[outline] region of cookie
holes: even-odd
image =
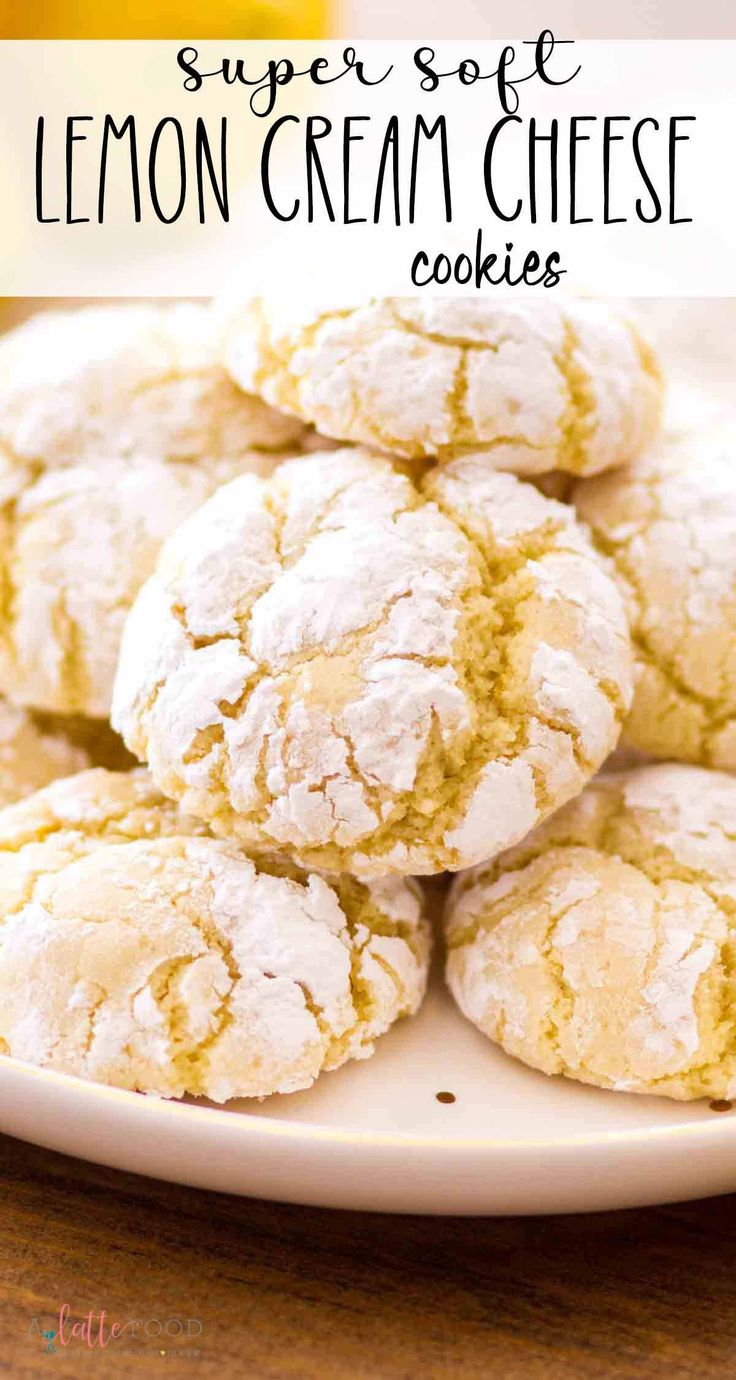
[[[538,1069],[607,1088],[684,1099],[736,1096],[736,1004],[734,935],[736,931],[736,782],[727,774],[679,764],[657,764],[626,773],[600,776],[584,793],[507,854],[456,879],[447,902],[447,981],[463,1013],[507,1052]]]
[[[256,851],[282,850],[306,866],[376,875],[453,871],[508,846],[581,788],[615,744],[630,697],[630,649],[621,599],[568,509],[511,476],[489,470],[481,457],[467,458],[415,475],[367,450],[353,449],[286,462],[269,481],[246,475],[223,488],[170,538],[125,627],[112,719],[132,752],[148,764],[162,790],[221,833]]]
[[[0,500],[15,497],[42,470],[119,458],[151,457],[179,462],[236,458],[253,449],[278,450],[296,445],[305,428],[292,418],[280,416],[258,399],[244,394],[219,366],[216,333],[210,310],[202,304],[180,303],[173,305],[98,305],[72,311],[38,314],[0,339]]]
[[[372,1054],[374,1042],[396,1019],[417,1009],[426,985],[430,934],[416,883],[394,880],[361,884],[348,877],[329,879],[254,865],[233,843],[212,839],[159,795],[144,771],[117,775],[98,770],[61,782],[0,814],[0,1048],[19,1059],[109,1084],[165,1096],[202,1095],[220,1101],[308,1087],[321,1071]]]
[[[202,304],[110,305],[36,316],[0,341],[0,689],[16,702],[52,713],[107,717],[122,622],[137,590],[151,572],[162,539],[221,482],[245,471],[270,473],[280,459],[314,440],[300,422],[284,417],[235,386],[218,363],[213,317]]]
[[[23,709],[0,698],[0,807],[10,804],[34,792],[60,777],[79,772],[90,764],[90,758],[84,747],[56,726],[42,723]]]
[[[627,603],[636,657],[635,695],[623,734],[626,744],[652,756],[679,760],[736,771],[736,467],[733,451],[736,434],[736,416],[729,426],[700,426],[694,417],[689,428],[669,435],[634,468],[578,483],[571,496],[579,514],[589,526],[596,544],[610,559]]]
[[[580,475],[598,472],[636,457],[657,432],[663,387],[655,359],[630,322],[613,309],[588,301],[560,303],[452,299],[386,298],[331,310],[257,298],[225,311],[224,361],[237,382],[278,408],[312,423],[325,435],[373,446],[413,460],[428,456],[446,460],[472,452],[482,452],[488,467],[533,475],[556,469]]]
[[[107,460],[104,465],[79,465],[45,472],[14,501],[0,510],[0,686],[14,701],[56,714],[79,714],[101,718],[108,715],[123,623],[137,592],[153,570],[163,539],[225,480],[247,469],[270,474],[276,461],[262,452],[250,452],[234,461],[201,460],[196,464],[174,464],[156,460]]]

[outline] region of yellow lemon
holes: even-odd
[[[196,0],[159,0],[152,6],[148,0],[131,0],[123,7],[106,0],[101,4],[85,0],[33,0],[21,8],[13,0],[0,0],[0,38],[157,39],[175,37],[262,39],[269,38],[309,39],[321,36],[329,26],[328,7],[324,0],[218,0],[204,9]]]

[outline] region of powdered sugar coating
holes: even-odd
[[[272,456],[252,451],[236,461],[211,461],[204,457],[196,464],[174,464],[152,459],[134,461],[108,459],[101,465],[87,464],[47,471],[0,513],[0,685],[15,701],[56,713],[78,713],[101,717],[108,715],[123,623],[137,592],[153,570],[162,541],[224,481],[245,470],[270,474],[276,462]]]
[[[90,759],[84,748],[62,732],[39,722],[25,710],[0,698],[0,808],[21,799],[58,778],[78,772],[89,765]]]
[[[418,1008],[426,982],[430,936],[416,885],[398,880],[373,885],[259,868],[232,843],[214,840],[158,794],[144,771],[117,775],[97,770],[69,780],[0,815],[0,1047],[16,1057],[95,1080],[166,1096],[205,1095],[220,1101],[237,1096],[260,1096],[309,1086],[321,1071],[372,1053],[374,1040],[396,1020]]]
[[[276,413],[259,399],[242,393],[219,365],[213,314],[202,304],[180,303],[173,305],[109,305],[38,315],[0,340],[0,688],[18,703],[52,712],[107,717],[122,623],[134,596],[151,571],[162,539],[223,482],[242,472],[270,473],[280,459],[313,441],[301,423]]]
[[[116,458],[152,457],[178,461],[233,459],[252,449],[278,450],[296,445],[305,429],[292,418],[280,416],[262,402],[236,387],[219,364],[216,328],[209,307],[194,303],[132,305],[125,303],[38,314],[0,339],[0,498],[14,497],[39,470]]]
[[[610,558],[627,602],[636,654],[635,696],[624,730],[624,742],[646,753],[736,771],[736,465],[733,452],[736,435],[736,413],[726,422],[703,424],[697,411],[687,426],[671,432],[634,468],[578,484],[571,497],[581,517],[590,525],[595,542]]]
[[[113,722],[165,792],[252,850],[282,850],[306,865],[373,875],[452,871],[508,846],[583,786],[615,742],[630,695],[630,652],[621,601],[568,510],[509,475],[494,473],[477,457],[453,462],[414,480],[383,457],[357,448],[285,463],[268,482],[245,476],[220,491],[166,543],[155,574],[138,597],[126,627],[114,699]]]
[[[595,473],[635,458],[658,431],[662,386],[655,359],[634,328],[617,310],[592,302],[497,301],[463,298],[389,298],[344,305],[258,299],[225,307],[224,358],[235,380],[277,407],[311,422],[325,435],[369,445],[413,459],[434,455],[444,460],[472,452],[482,452],[488,467],[532,475],[560,468],[579,475]]]
[[[509,853],[456,879],[446,909],[448,983],[463,1013],[506,1050],[536,1068],[609,1088],[689,1099],[700,1097],[731,1098],[736,1094],[736,1000],[734,996],[734,935],[736,931],[736,782],[727,774],[669,763],[603,776]]]

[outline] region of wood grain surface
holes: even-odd
[[[95,1375],[193,1377],[200,1380],[464,1380],[573,1380],[605,1376],[705,1380],[736,1375],[736,1197],[658,1209],[565,1218],[467,1219],[394,1218],[288,1207],[189,1190],[81,1163],[0,1137],[0,1373],[18,1380]],[[78,1337],[58,1345],[58,1312],[63,1302],[70,1306],[69,1325],[104,1308],[108,1322],[137,1323],[102,1350]],[[175,1331],[189,1318],[191,1337],[155,1336],[157,1324]],[[57,1329],[54,1354],[47,1354],[42,1330]]]

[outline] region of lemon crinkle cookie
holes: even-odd
[[[235,386],[219,363],[216,328],[209,308],[200,303],[150,304],[137,305],[125,303],[38,314],[0,339],[0,496],[6,499],[22,491],[29,478],[51,468],[116,458],[154,457],[161,460],[231,459],[253,449],[277,450],[294,445],[305,429],[295,419],[281,415]]]
[[[268,871],[248,859],[235,844],[213,839],[158,794],[145,771],[117,775],[98,769],[61,782],[0,814],[0,1048],[21,1059],[98,1081],[166,1096],[205,1095],[217,1100],[307,1088],[321,1071],[371,1054],[375,1038],[420,1004],[426,981],[430,937],[417,884],[397,879],[360,883],[351,878]]]
[[[88,752],[60,729],[44,724],[26,711],[0,698],[0,808],[28,795],[56,779],[79,771],[90,764]]]
[[[700,426],[694,418],[688,428],[671,433],[634,468],[577,484],[571,497],[580,516],[589,524],[595,543],[609,556],[627,603],[636,659],[634,701],[623,731],[626,744],[656,757],[668,757],[736,771],[736,459],[736,413],[729,424]]]
[[[211,315],[203,305],[179,304],[172,306],[106,306],[38,316],[0,342],[0,688],[16,702],[54,713],[108,716],[122,622],[136,592],[152,570],[162,539],[223,482],[242,472],[270,473],[285,453],[294,453],[307,439],[303,425],[274,412],[259,399],[242,394],[218,365]]]
[[[252,850],[281,849],[306,865],[370,875],[455,870],[514,843],[545,815],[579,791],[615,743],[630,697],[630,650],[621,599],[568,510],[509,475],[492,472],[478,458],[460,460],[413,478],[381,456],[357,448],[285,463],[268,482],[245,476],[222,489],[170,538],[126,625],[114,700],[113,723],[167,794]]]
[[[580,475],[598,472],[636,457],[658,429],[662,389],[657,363],[633,326],[616,311],[598,303],[488,302],[466,299],[385,298],[327,310],[299,302],[258,299],[224,309],[224,357],[234,379],[275,406],[315,424],[322,434],[377,447],[413,459],[434,455],[443,460],[481,450],[489,467],[532,475],[559,468]]]
[[[463,1013],[508,1052],[536,1068],[613,1089],[686,1099],[736,1096],[736,782],[726,774],[678,764],[660,764],[621,774],[603,775],[513,851],[456,879],[447,902],[448,983]]]
[[[14,502],[0,509],[0,591],[0,686],[16,701],[51,712],[103,717],[108,715],[123,623],[137,592],[152,571],[164,538],[215,491],[219,484],[248,468],[269,473],[274,468],[271,458],[255,452],[247,459],[180,465],[152,459],[136,461],[109,460],[103,465],[80,465],[45,473]]]

